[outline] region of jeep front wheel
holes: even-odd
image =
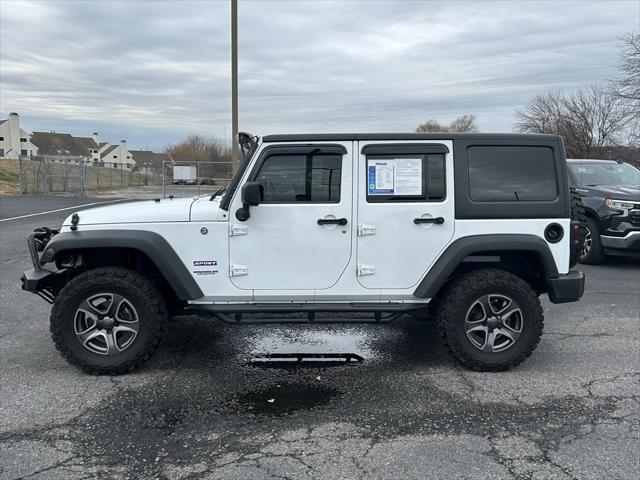
[[[539,300],[534,290],[520,277],[505,271],[493,269],[484,269],[470,272],[452,281],[437,302],[438,306],[437,320],[439,333],[444,344],[455,358],[470,368],[480,371],[503,371],[518,365],[534,351],[541,337],[543,328],[543,314]]]
[[[72,279],[59,293],[52,309],[51,318],[51,331],[56,347],[69,362],[92,374],[120,374],[134,370],[147,361],[157,348],[162,338],[167,320],[167,310],[155,286],[143,276],[127,269],[110,267],[86,271]]]

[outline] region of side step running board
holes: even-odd
[[[323,303],[276,303],[256,303],[254,304],[191,304],[187,307],[191,310],[198,310],[219,313],[288,313],[311,312],[408,312],[426,307],[428,303]]]
[[[190,305],[188,310],[206,312],[225,322],[234,324],[243,323],[259,324],[270,323],[378,323],[393,321],[406,313],[426,307],[426,304],[405,304],[395,303],[373,304],[353,304],[224,304]],[[336,319],[332,318],[317,317],[315,313],[350,313],[354,314],[371,313],[374,317],[348,317]],[[295,313],[304,313],[306,317],[289,317],[247,318],[245,314],[292,314]]]
[[[317,323],[322,324],[341,323],[381,323],[390,322],[404,315],[404,312],[393,313],[373,312],[373,317],[352,317],[334,318],[316,317],[315,312],[307,312],[305,317],[254,317],[248,318],[241,313],[229,314],[218,312],[212,312],[213,316],[227,323],[234,324],[270,324],[274,323],[281,324]]]

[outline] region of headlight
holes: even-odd
[[[605,205],[610,208],[622,208],[626,209],[633,208],[634,204],[634,203],[623,200],[619,200],[608,198],[605,201]]]

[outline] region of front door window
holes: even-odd
[[[263,203],[289,203],[308,202],[339,203],[340,199],[341,173],[342,156],[331,154],[310,154],[306,155],[272,155],[266,158],[255,180],[263,186],[264,190]]]

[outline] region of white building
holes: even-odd
[[[126,140],[121,140],[119,144],[113,144],[103,143],[99,144],[99,149],[100,163],[107,167],[118,168],[130,170],[133,168],[134,164],[133,155],[128,149]]]
[[[126,139],[117,144],[101,143],[97,131],[90,137],[74,137],[70,134],[54,132],[34,132],[30,134],[20,128],[18,113],[10,113],[7,119],[0,120],[0,158],[38,157],[50,161],[93,164],[95,166],[133,170],[135,166],[135,161],[132,153],[128,148]]]
[[[31,135],[21,128],[19,122],[19,113],[11,112],[6,120],[0,120],[0,158],[5,158],[16,159],[20,157],[30,157],[38,154],[38,148],[31,143]]]

